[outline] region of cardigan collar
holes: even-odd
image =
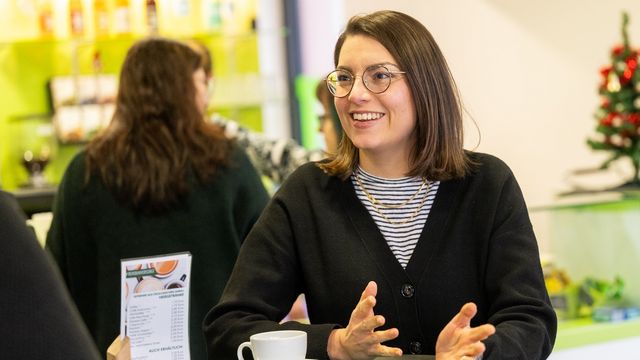
[[[357,197],[351,180],[348,178],[340,182],[340,198],[341,204],[359,236],[371,259],[376,265],[380,271],[391,283],[400,282],[408,282],[417,284],[429,270],[432,258],[440,244],[444,241],[443,235],[447,226],[450,226],[450,220],[455,211],[461,211],[456,206],[461,191],[463,179],[454,179],[441,182],[428,217],[407,267],[403,268],[396,258],[368,211]]]

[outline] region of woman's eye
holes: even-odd
[[[372,79],[377,80],[383,80],[388,79],[391,75],[388,71],[378,70],[372,74]]]
[[[353,79],[352,78],[350,75],[346,74],[340,74],[337,76],[337,80],[340,82],[349,82]]]

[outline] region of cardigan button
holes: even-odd
[[[411,298],[414,296],[415,292],[415,288],[413,285],[409,284],[404,284],[403,286],[402,284],[401,292],[402,296],[406,298]]]
[[[409,347],[411,354],[421,354],[422,352],[422,345],[420,342],[416,341],[409,343]]]

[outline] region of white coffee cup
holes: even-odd
[[[307,335],[305,331],[291,330],[282,330],[280,331],[275,331],[259,333],[250,336],[250,341],[240,344],[237,351],[237,356],[239,360],[244,360],[242,352],[245,347],[249,347],[253,354],[255,360],[304,360],[306,355],[307,341]]]

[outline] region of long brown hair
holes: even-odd
[[[431,180],[444,180],[464,176],[469,168],[470,162],[463,148],[462,106],[459,99],[458,91],[445,59],[434,39],[424,25],[409,15],[394,11],[384,10],[365,15],[355,16],[350,19],[345,30],[338,38],[334,52],[334,62],[337,67],[341,49],[346,39],[354,35],[363,35],[374,39],[383,45],[398,63],[399,67],[405,72],[416,109],[415,145],[410,160],[409,176],[424,176]],[[330,161],[319,166],[328,173],[343,178],[350,176],[358,161],[358,150],[347,136],[344,136],[338,148],[337,154]]]
[[[201,110],[196,105],[196,91],[192,74],[203,66],[199,54],[184,44],[164,38],[150,38],[134,44],[127,53],[121,72],[114,116],[108,128],[89,143],[86,150],[86,182],[96,175],[121,203],[143,213],[162,213],[176,205],[189,193],[190,181],[194,178],[201,183],[209,181],[216,173],[219,168],[229,164],[231,144],[218,127],[206,123]]]

